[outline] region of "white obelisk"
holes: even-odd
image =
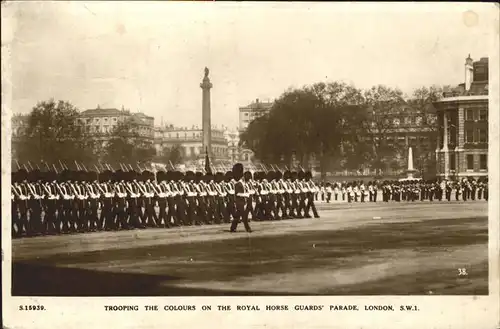
[[[412,147],[409,147],[408,156],[408,162],[407,177],[408,179],[412,179],[414,178],[414,174],[416,171],[413,166],[413,158]]]

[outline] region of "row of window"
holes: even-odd
[[[480,154],[479,157],[479,170],[487,170],[488,165],[487,162],[487,154]],[[471,154],[467,155],[466,154],[467,170],[474,170],[474,159],[475,155]],[[456,170],[456,154],[452,153],[449,155],[450,165],[450,170]]]
[[[91,124],[93,119],[94,124],[95,123],[99,123],[100,122],[100,118],[82,118],[81,121],[85,124]],[[103,122],[117,122],[117,118],[115,117],[111,117],[113,118],[103,118]]]
[[[474,135],[474,130],[472,129],[466,129],[465,132],[465,142],[468,143],[487,143],[488,141],[488,137],[487,130],[485,129],[476,129],[476,133]]]
[[[423,122],[423,117],[421,116],[406,116],[408,117],[404,117],[401,121],[401,118],[393,118],[392,121],[392,125],[396,126],[400,126],[403,121],[404,126],[405,125],[421,125]],[[434,115],[427,115],[427,119],[426,121],[431,124],[435,122],[436,118]],[[384,124],[388,125],[391,124],[391,119],[387,118],[384,119]],[[377,125],[376,121],[375,121],[371,123],[372,128],[377,126]]]
[[[486,109],[467,109],[465,112],[465,120],[468,121],[487,121],[488,119],[488,113]]]

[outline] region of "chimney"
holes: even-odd
[[[259,98],[257,98],[256,101],[256,103],[259,103]]]
[[[471,84],[473,80],[473,61],[469,54],[468,58],[466,58],[465,67],[465,90],[468,91],[470,90]]]

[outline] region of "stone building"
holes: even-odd
[[[255,119],[269,113],[274,103],[270,101],[262,102],[258,99],[254,100],[256,101],[245,106],[239,107],[239,125],[238,129],[240,134],[246,130],[251,122]],[[254,152],[252,150],[245,148],[241,148],[239,151],[239,161],[245,164],[249,164],[256,160],[254,156]]]
[[[478,61],[474,62],[470,56],[465,61],[465,82],[450,90],[444,91],[442,99],[434,103],[438,110],[438,146],[436,150],[438,176],[449,179],[459,179],[463,177],[472,177],[476,178],[487,176],[488,172],[488,58],[482,58]]]
[[[203,150],[203,134],[202,129],[196,126],[192,126],[191,128],[183,127],[175,127],[171,125],[170,126],[160,127],[156,127],[154,130],[154,145],[158,156],[161,156],[166,148],[168,149],[177,145],[181,147],[181,152],[184,159],[189,160],[196,160],[205,157],[205,150]],[[211,134],[212,161],[223,160],[229,159],[228,152],[228,143],[225,137],[225,131],[222,129],[217,129],[216,127],[212,127]]]
[[[262,102],[257,99],[255,101],[248,105],[239,108],[239,131],[241,132],[246,130],[251,121],[255,119],[268,113],[271,109],[273,102]]]
[[[154,117],[148,116],[142,113],[132,113],[126,109],[119,110],[115,108],[101,108],[97,107],[96,109],[89,109],[82,112],[78,118],[78,122],[84,126],[87,133],[92,137],[103,141],[104,142],[110,138],[112,133],[119,124],[124,122],[128,122],[135,133],[137,133],[141,139],[152,144],[154,139]]]

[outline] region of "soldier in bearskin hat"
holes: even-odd
[[[187,212],[188,208],[187,203],[187,190],[188,179],[185,174],[177,170],[173,176],[174,181],[171,182],[172,189],[175,194],[175,210],[176,208],[174,219],[177,218],[178,222],[173,224],[187,225],[189,224],[188,219]]]
[[[198,206],[197,203],[197,198],[198,194],[196,190],[195,183],[195,172],[189,171],[185,174],[183,187],[186,195],[185,199],[187,203],[186,204],[186,221],[188,225],[199,224],[196,211]]]
[[[276,173],[275,171],[268,171],[265,175],[265,181],[267,188],[268,192],[268,196],[266,208],[267,213],[269,217],[269,219],[279,220],[280,218],[276,204],[277,202],[277,194],[278,192],[276,188],[276,185],[273,183],[275,179]]]
[[[283,180],[283,175],[281,171],[276,171],[274,176],[273,183],[275,185],[276,195],[276,208],[278,213],[281,212],[281,219],[289,219],[287,212],[287,210],[285,204],[285,198],[286,188],[285,183]]]
[[[18,237],[22,236],[23,230],[23,224],[21,218],[20,207],[21,203],[25,202],[25,198],[22,193],[22,189],[20,184],[21,182],[19,171],[15,172],[11,172],[11,186],[12,194],[11,192],[12,198],[11,204],[12,224],[12,237]]]
[[[158,227],[159,220],[154,208],[156,200],[155,197],[155,191],[153,183],[154,179],[154,173],[146,170],[141,173],[142,178],[140,184],[142,188],[144,209],[143,218],[143,224],[149,227]]]
[[[37,235],[41,235],[42,223],[42,203],[44,196],[41,186],[40,187],[41,174],[39,170],[34,170],[28,173],[28,186],[31,196],[28,203],[29,211],[29,231],[28,235],[31,236]]]
[[[305,172],[301,169],[297,174],[297,180],[298,188],[300,192],[298,195],[298,212],[302,217],[302,213],[304,218],[306,215],[306,207],[307,193],[308,189],[305,185]]]
[[[196,198],[196,216],[198,224],[205,223],[203,224],[208,224],[211,222],[211,218],[209,218],[207,206],[207,197],[208,193],[205,187],[204,182],[204,175],[200,172],[196,172],[193,184],[194,188],[197,193]]]
[[[167,175],[164,171],[160,171],[156,173],[156,179],[157,183],[155,186],[156,196],[156,200],[158,204],[159,209],[157,223],[159,227],[169,227],[169,221],[167,218],[167,189],[165,185]]]
[[[60,223],[56,215],[58,208],[58,201],[60,197],[56,186],[57,182],[57,174],[54,172],[47,172],[44,174],[45,178],[43,183],[43,187],[46,192],[46,198],[45,202],[46,206],[45,211],[44,225],[43,230],[49,234],[60,233]]]
[[[319,216],[314,203],[314,194],[316,190],[317,192],[317,187],[312,180],[312,172],[308,171],[304,173],[305,187],[307,189],[306,194],[306,198],[305,217],[307,218],[311,218],[310,214],[310,210],[312,210],[314,218],[319,218]]]
[[[235,187],[235,199],[236,211],[230,229],[231,232],[236,232],[237,227],[240,220],[242,220],[244,225],[247,232],[252,232],[248,222],[248,219],[243,216],[247,200],[246,200],[249,196],[246,191],[245,186],[243,180],[244,169],[242,163],[238,163],[233,166],[232,174],[236,182]]]
[[[214,187],[217,194],[215,197],[215,205],[216,209],[215,211],[219,219],[219,223],[224,221],[225,223],[229,217],[225,203],[226,197],[227,197],[227,193],[223,187],[224,174],[222,172],[218,172],[215,174],[213,187]]]
[[[224,182],[223,186],[225,187],[227,194],[227,199],[226,203],[227,211],[229,218],[225,219],[225,221],[230,222],[231,218],[235,218],[234,217],[236,213],[235,198],[235,184],[236,182],[234,178],[233,172],[229,171],[225,173],[224,178]]]

